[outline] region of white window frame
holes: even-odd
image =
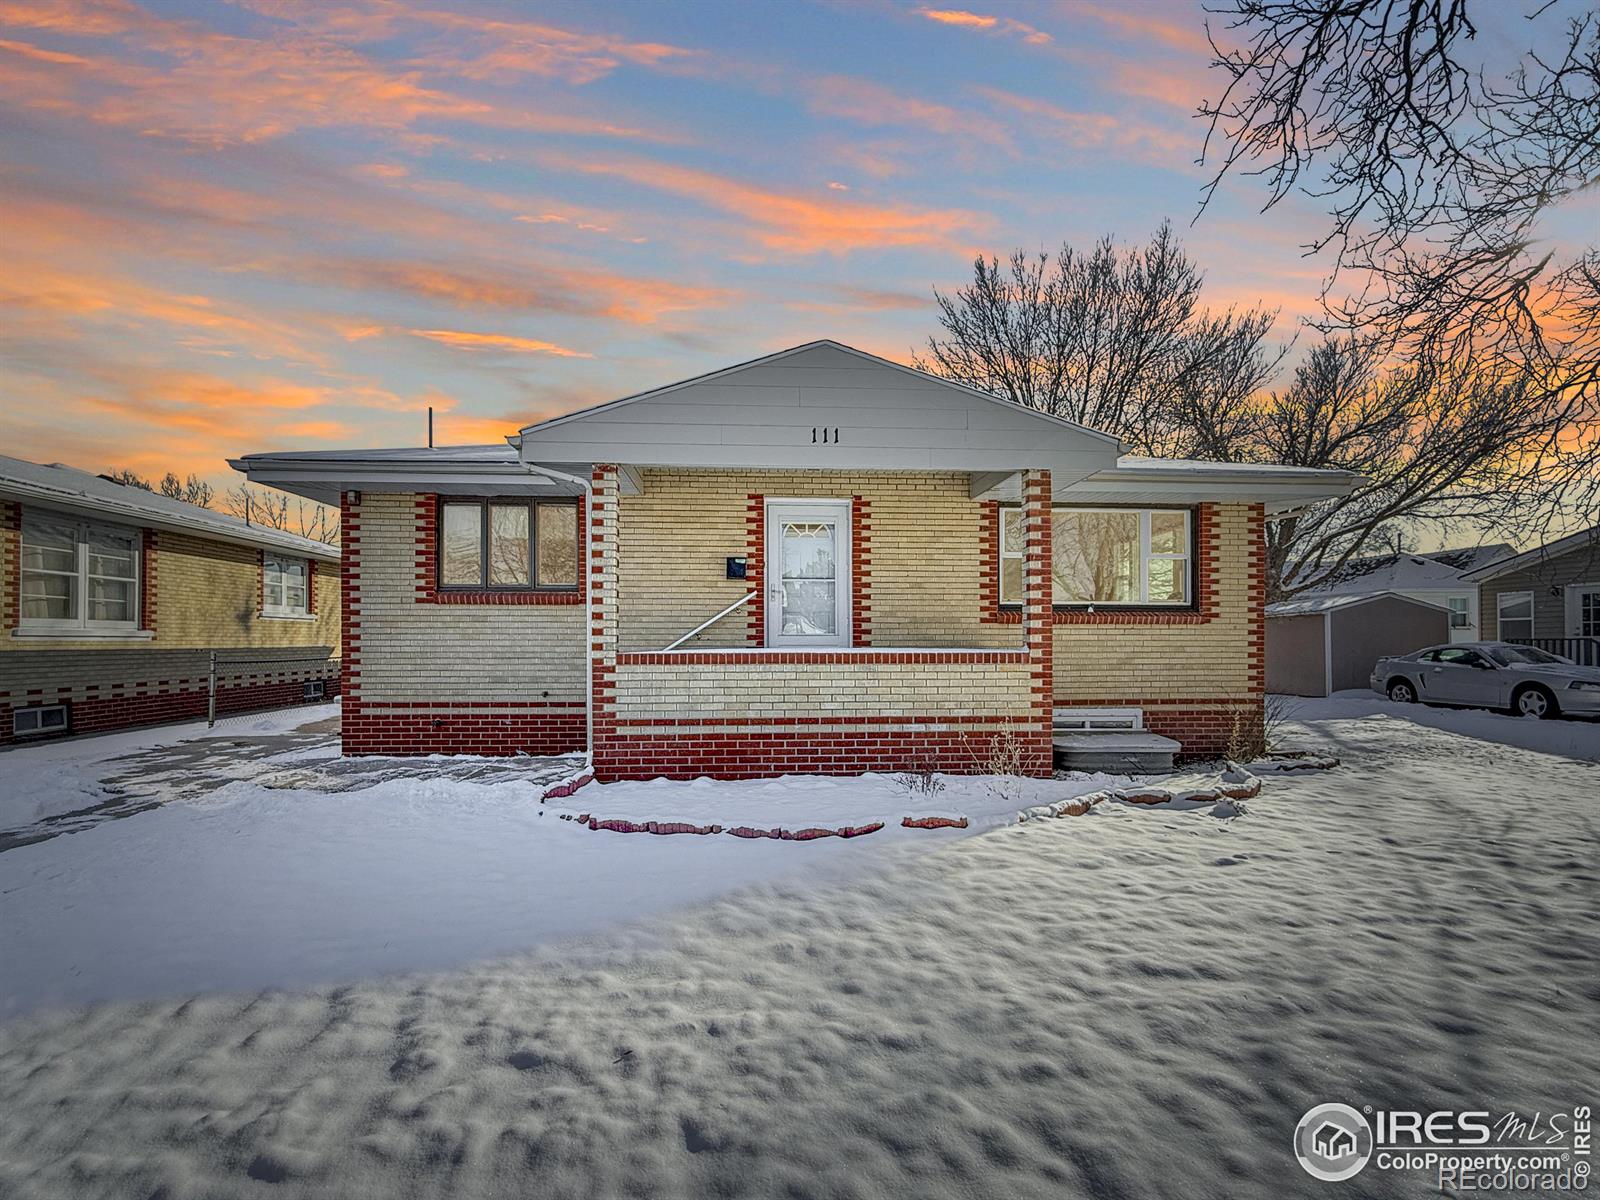
[[[13,736],[20,739],[39,737],[68,732],[70,728],[70,713],[67,705],[62,703],[48,705],[20,707],[12,709]]]
[[[308,558],[265,551],[262,555],[262,616],[270,618],[307,619],[311,618],[312,586],[311,576],[314,566]],[[305,604],[299,607],[288,604],[285,600],[275,603],[269,598],[274,586],[270,577],[275,566],[279,579],[277,586],[280,596],[287,597],[287,584],[283,581],[284,567],[292,563],[299,563],[304,571]]]
[[[853,639],[853,601],[852,502],[846,499],[770,498],[765,503],[765,536],[764,553],[767,595],[765,645],[770,648],[805,648],[834,649],[849,648]],[[776,532],[779,525],[789,521],[832,521],[835,525],[835,631],[831,634],[786,634],[782,632],[782,569],[781,534]]]
[[[49,574],[68,575],[72,578],[77,616],[69,619],[29,617],[22,613],[23,599],[19,593],[18,633],[63,636],[125,636],[140,632],[143,568],[141,531],[137,528],[79,518],[56,512],[31,512],[24,510],[18,549],[20,557],[31,524],[47,523],[69,527],[74,530],[75,572],[43,572]],[[89,620],[88,545],[90,534],[95,532],[129,540],[132,568],[130,596],[130,619],[122,621]],[[24,583],[27,572],[19,560],[17,578]]]
[[[1051,507],[1052,522],[1059,512],[1139,514],[1139,598],[1134,600],[1091,600],[1053,601],[1053,606],[1063,608],[1147,608],[1169,610],[1185,610],[1194,607],[1193,574],[1195,551],[1194,510],[1183,507],[1104,507],[1058,504]],[[1149,600],[1148,565],[1151,559],[1182,562],[1183,599],[1177,600]],[[1184,552],[1151,552],[1151,515],[1157,513],[1180,513],[1184,519]],[[1025,554],[1025,546],[1007,548],[1005,513],[1017,510],[1015,505],[1002,505],[997,509],[999,558],[996,567],[999,576],[996,585],[1001,605],[1020,606],[1026,598],[1007,599],[1002,591],[1004,576],[1003,564],[1006,559],[1022,559]]]
[[[1445,597],[1446,601],[1446,607],[1450,613],[1449,628],[1453,630],[1458,629],[1470,629],[1474,626],[1471,597],[1464,595],[1450,595]],[[1456,607],[1459,602],[1460,608]]]
[[[1564,600],[1567,622],[1567,637],[1587,637],[1600,636],[1600,630],[1595,634],[1584,634],[1582,628],[1582,601],[1585,594],[1600,593],[1600,580],[1566,585],[1564,589]]]
[[[1531,640],[1535,635],[1535,615],[1533,594],[1531,590],[1499,592],[1496,597],[1496,614],[1497,618],[1496,633],[1498,640],[1505,641],[1509,640],[1505,627],[1504,611],[1508,603],[1523,600],[1528,601],[1529,613],[1528,618],[1511,618],[1518,621],[1526,620],[1528,625],[1527,634],[1517,636],[1524,636]]]

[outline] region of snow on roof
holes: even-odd
[[[1398,599],[1425,607],[1448,611],[1443,606],[1437,605],[1392,591],[1382,591],[1374,593],[1308,596],[1266,605],[1265,611],[1266,616],[1291,616],[1314,615],[1356,606],[1386,598]]]
[[[1389,591],[1442,590],[1471,590],[1471,584],[1463,578],[1463,570],[1453,565],[1451,556],[1470,554],[1472,551],[1448,551],[1429,554],[1406,553],[1382,555],[1350,560],[1335,579],[1308,590],[1309,595],[1358,595]],[[1496,547],[1484,547],[1486,552]]]
[[[1511,571],[1518,570],[1588,547],[1595,556],[1600,556],[1600,525],[1596,525],[1539,547],[1485,564],[1470,568],[1471,579],[1475,582],[1491,579]]]
[[[240,461],[260,462],[265,461],[322,461],[388,463],[404,462],[514,463],[520,460],[516,450],[506,442],[489,444],[424,447],[363,448],[330,450],[270,452],[245,455]]]
[[[1459,572],[1466,573],[1511,556],[1515,552],[1509,543],[1500,542],[1471,547],[1465,547],[1428,552],[1422,556],[1451,567]]]
[[[1314,468],[1284,465],[1167,458],[1133,455],[1122,455],[1117,459],[1117,471],[1207,474],[1316,479],[1323,479],[1332,476],[1350,476],[1355,473],[1340,469]]]
[[[281,549],[330,561],[338,560],[339,549],[309,538],[248,523],[237,517],[119,483],[64,464],[42,464],[0,455],[0,492],[23,501],[85,509],[142,524],[173,528],[189,533]]]

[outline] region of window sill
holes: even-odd
[[[585,600],[580,589],[519,590],[464,589],[433,590],[418,597],[421,602],[446,605],[581,605]]]
[[[21,638],[66,641],[100,640],[117,641],[147,641],[155,638],[154,630],[121,630],[111,631],[87,629],[32,629],[20,626],[10,633],[13,638]]]
[[[279,613],[263,611],[256,614],[258,619],[267,620],[300,621],[313,622],[317,619],[316,615],[308,613]]]

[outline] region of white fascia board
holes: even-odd
[[[519,462],[495,463],[440,462],[435,464],[414,462],[379,462],[356,460],[301,460],[257,457],[229,462],[252,482],[328,504],[338,504],[342,491],[403,492],[451,492],[464,495],[533,494],[563,495],[575,494],[574,490],[547,476],[530,471]]]
[[[257,526],[232,528],[101,499],[97,497],[62,493],[46,488],[35,488],[19,481],[9,481],[0,488],[0,496],[22,504],[128,526],[183,534],[201,540],[211,540],[252,547],[280,550],[298,557],[309,557],[331,562],[340,561],[339,548],[286,532]]]

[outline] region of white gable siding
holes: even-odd
[[[584,412],[523,431],[522,452],[526,460],[605,461],[654,466],[725,466],[929,470],[1013,470],[1041,466],[1073,480],[1115,465],[1116,444],[1093,433],[855,353],[824,344]]]

